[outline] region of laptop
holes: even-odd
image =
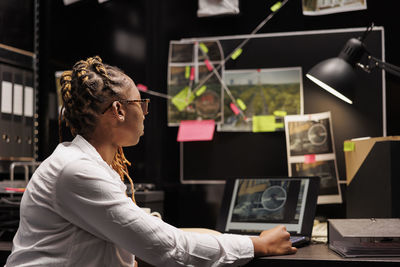
[[[245,177],[243,178],[231,178],[226,180],[226,182],[222,204],[217,223],[217,231],[225,233],[231,233],[249,235],[259,235],[262,230],[267,230],[279,225],[285,225],[287,230],[291,235],[292,246],[300,247],[308,244],[311,239],[312,230],[314,221],[319,189],[320,177]]]

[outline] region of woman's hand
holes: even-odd
[[[296,253],[297,249],[293,247],[291,242],[289,239],[291,234],[286,231],[286,226],[280,225],[268,230],[263,231],[258,237],[250,237],[253,243],[254,249],[254,253],[255,257],[264,256],[275,255],[292,254]]]

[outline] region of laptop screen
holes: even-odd
[[[222,215],[223,219],[219,220],[219,230],[225,232],[257,233],[283,224],[289,232],[297,234],[311,233],[318,193],[319,178],[301,177],[296,178],[288,177],[284,178],[245,178],[229,179],[227,182],[224,195]]]

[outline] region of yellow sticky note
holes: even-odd
[[[196,93],[196,96],[199,96],[205,92],[207,87],[204,85],[198,89],[195,93]]]
[[[278,123],[275,123],[275,128],[284,128],[284,123],[282,122]]]
[[[205,44],[201,42],[200,44],[199,42],[199,46],[202,51],[207,54],[208,53],[208,49],[206,45]]]
[[[253,116],[252,122],[253,126],[253,132],[271,132],[276,130],[275,116],[273,115],[262,115],[260,116]]]
[[[194,100],[195,96],[192,92],[190,88],[190,87],[187,86],[171,99],[172,103],[176,106],[179,111],[182,111]]]
[[[245,104],[242,100],[238,98],[237,100],[236,98],[236,101],[238,105],[242,110],[246,110],[247,106]]]
[[[285,111],[277,110],[273,112],[274,115],[279,117],[283,117],[287,115],[287,112]]]
[[[353,151],[355,150],[355,143],[351,141],[345,141],[344,144],[344,149],[342,149],[346,152]]]
[[[273,13],[274,12],[281,8],[282,4],[279,0],[278,2],[276,2],[273,6],[272,5],[270,9]]]
[[[190,76],[190,66],[186,66],[185,69],[185,77],[187,80]]]
[[[240,48],[236,50],[231,56],[232,59],[235,60],[239,57],[242,52],[242,49]]]

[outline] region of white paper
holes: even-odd
[[[13,97],[13,114],[16,115],[20,115],[20,117],[23,113],[23,86],[20,84],[14,84]]]
[[[240,12],[239,7],[239,1],[237,0],[198,0],[198,9],[197,13],[198,17],[202,17],[220,15],[237,14]]]
[[[34,105],[34,95],[33,88],[28,86],[25,87],[24,102],[24,116],[27,117],[32,117],[34,112],[33,103]]]
[[[311,16],[322,15],[345,12],[363,10],[367,10],[367,5],[366,0],[325,0],[321,1],[309,0],[302,0],[303,15],[307,15]]]
[[[3,113],[7,113],[11,114],[12,112],[12,82],[2,81],[1,100],[1,112]]]

